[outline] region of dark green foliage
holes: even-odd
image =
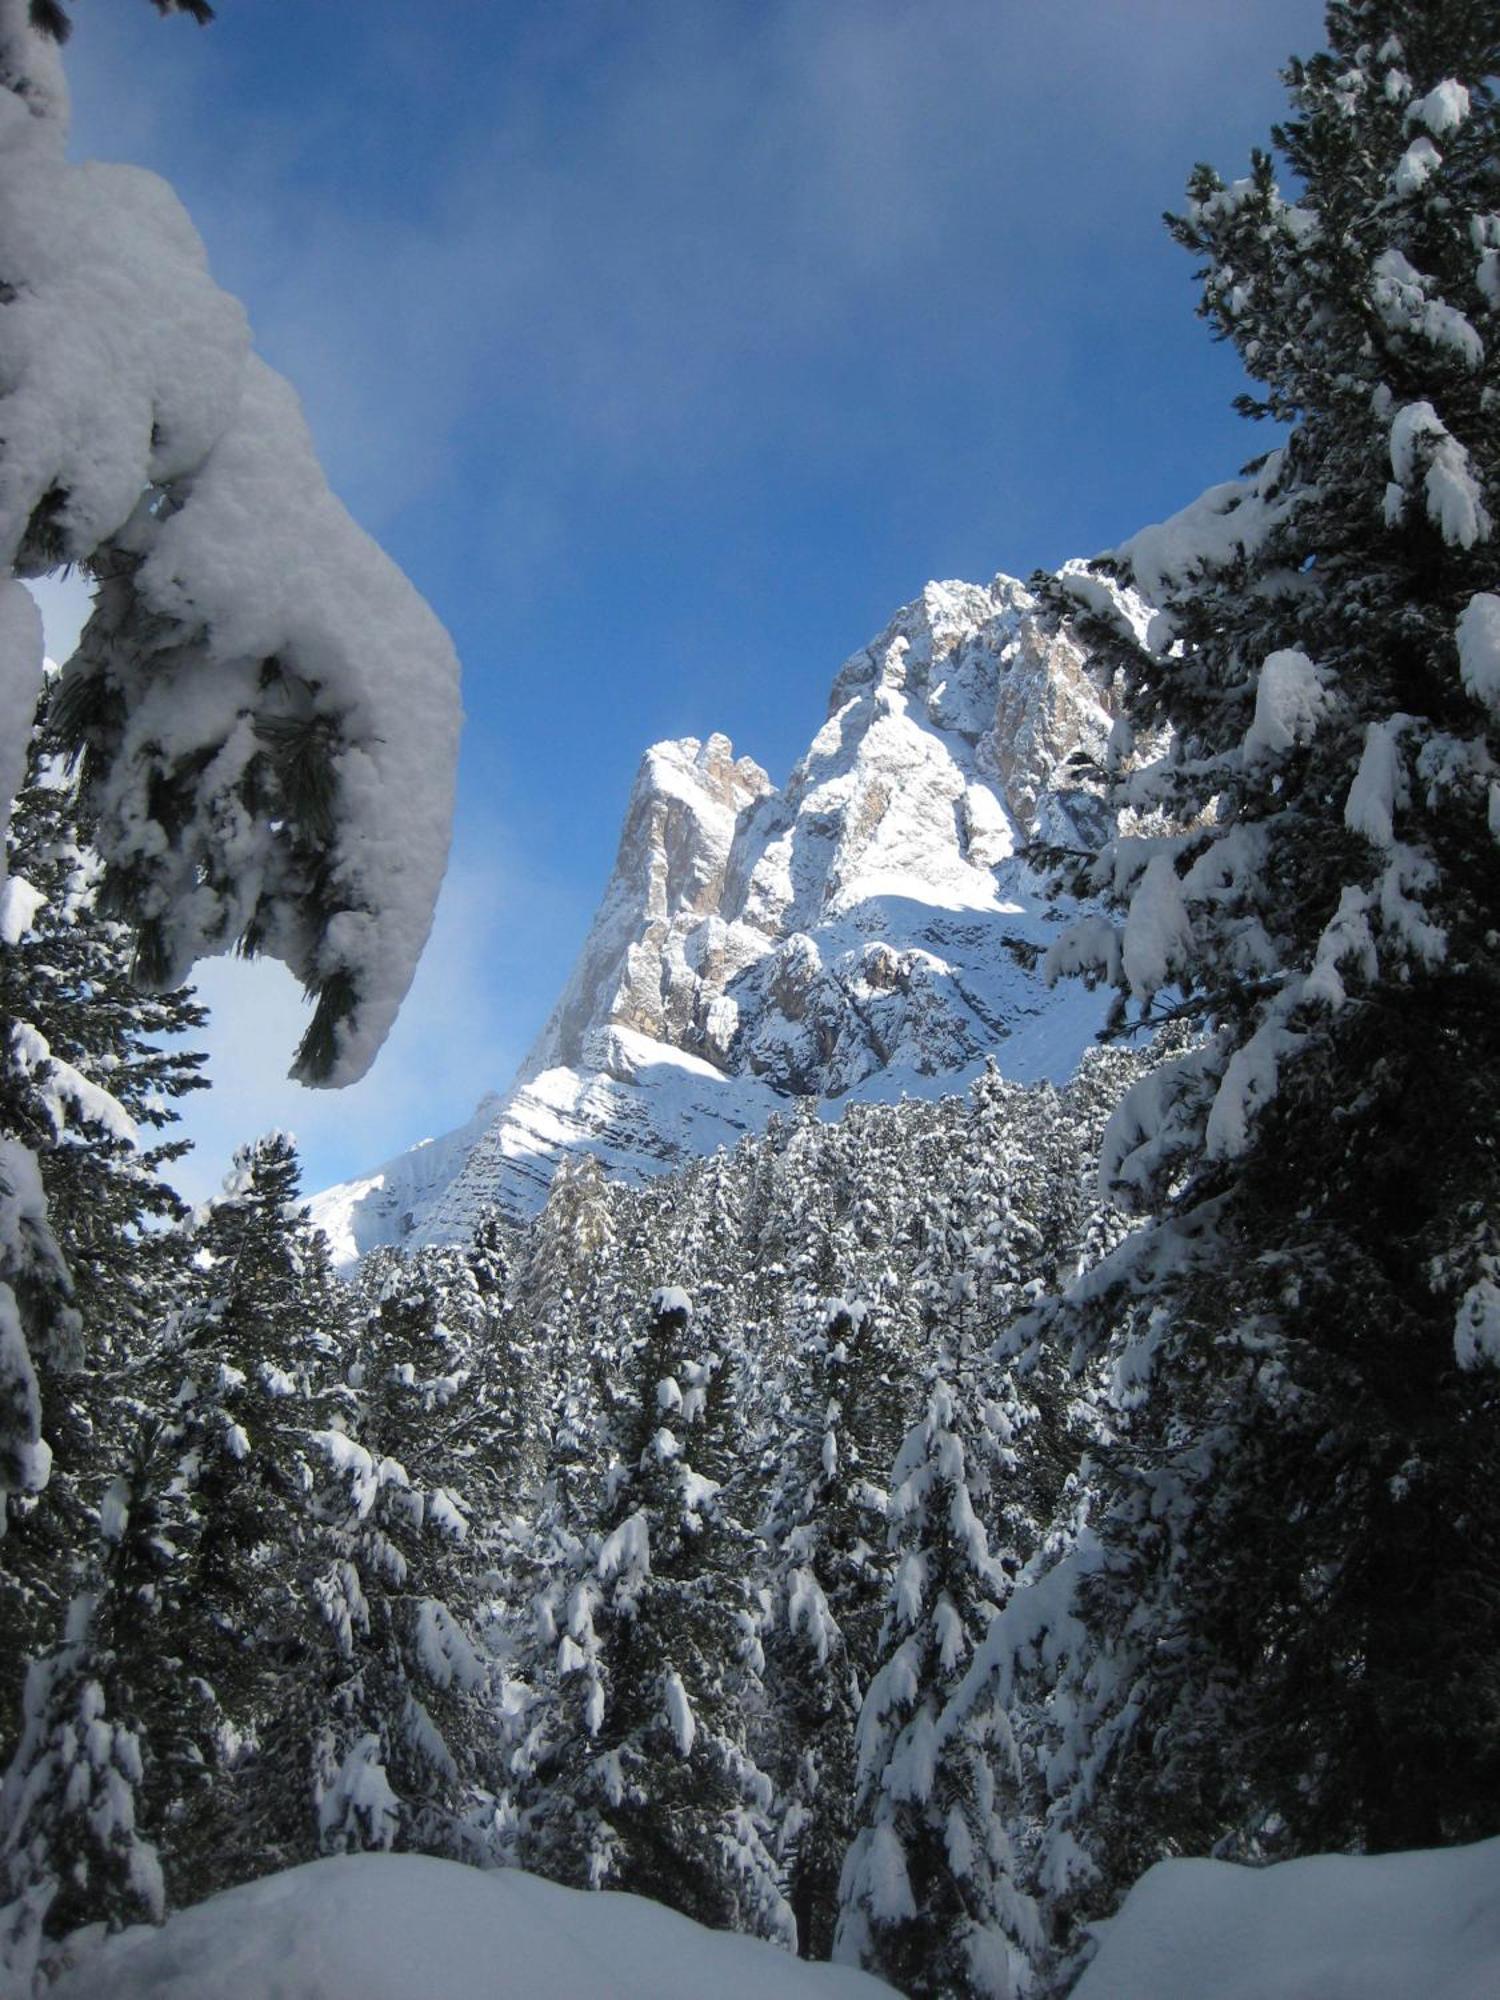
[[[1135,1427],[1146,1463],[1126,1475],[1108,1525],[1123,1542],[1119,1589],[1098,1592],[1095,1613],[1114,1632],[1142,1593],[1141,1567],[1169,1566],[1172,1676],[1146,1686],[1133,1818],[1140,1839],[1145,1800],[1156,1799],[1162,1836],[1196,1849],[1226,1844],[1251,1853],[1403,1848],[1481,1837],[1496,1829],[1493,1783],[1500,1760],[1500,1686],[1487,1662],[1500,1630],[1492,1580],[1500,1536],[1488,1441],[1500,1406],[1500,1382],[1492,1370],[1461,1371],[1454,1355],[1454,1287],[1433,1282],[1455,1219],[1474,1198],[1473,1170],[1491,1145],[1485,1078],[1472,1067],[1473,1042],[1436,1032],[1430,987],[1338,1025],[1324,1054],[1289,1078],[1215,1223],[1217,1259],[1236,1273],[1229,1322],[1222,1278],[1205,1270],[1172,1291],[1171,1375]],[[1165,1478],[1185,1482],[1197,1499],[1152,1527],[1135,1494]],[[1359,1074],[1364,1088],[1329,1118],[1328,1094]]]
[[[1500,1065],[1500,905],[1491,784],[1500,759],[1500,685],[1462,636],[1500,587],[1496,226],[1500,18],[1472,0],[1365,0],[1328,9],[1329,52],[1287,69],[1293,115],[1275,135],[1300,192],[1280,193],[1269,154],[1232,187],[1200,167],[1172,232],[1200,261],[1202,311],[1260,387],[1243,408],[1290,428],[1277,450],[1179,521],[1174,544],[1139,536],[1114,569],[1154,593],[1163,613],[1142,644],[1095,598],[1089,633],[1117,661],[1138,727],[1169,724],[1173,735],[1120,775],[1119,795],[1140,833],[1105,850],[1092,877],[1125,907],[1120,1010],[1190,1019],[1209,1035],[1118,1119],[1107,1163],[1148,1224],[1061,1313],[1083,1349],[1109,1350],[1129,1426],[1093,1463],[1099,1546],[1076,1599],[1101,1676],[1069,1668],[1094,1743],[1062,1818],[1091,1846],[1104,1905],[1156,1854],[1185,1849],[1250,1855],[1416,1846],[1495,1833],[1500,1714],[1491,1660],[1500,1646],[1500,1504],[1484,1463],[1500,1393],[1490,1307],[1500,1195],[1491,1106]],[[1145,954],[1147,906],[1184,917],[1167,963]]]
[[[115,1657],[98,1635],[94,1599],[86,1595],[74,1602],[63,1641],[28,1670],[21,1735],[0,1795],[0,1980],[7,1992],[29,1993],[50,1937],[62,1936],[86,1921],[108,1920],[113,1926],[160,1919],[164,1906],[161,1876],[154,1852],[138,1833],[135,1804],[142,1774],[140,1736],[118,1713],[121,1690]]]
[[[0,1741],[6,1743],[25,1654],[52,1645],[69,1602],[84,1586],[81,1564],[92,1543],[102,1493],[118,1471],[141,1413],[139,1370],[184,1278],[187,1250],[181,1233],[169,1227],[184,1211],[162,1174],[182,1148],[151,1137],[171,1125],[176,1098],[198,1086],[201,1059],[178,1040],[201,1026],[205,1015],[186,991],[145,997],[129,984],[129,936],[96,909],[98,868],[78,830],[76,789],[48,745],[46,696],[30,748],[28,776],[13,809],[8,855],[12,897],[24,897],[31,921],[0,952],[0,1016],[7,1038],[0,1060],[6,1131],[26,1144],[47,1218],[33,1224],[34,1262],[17,1287],[35,1366],[39,1416],[51,1450],[50,1477],[39,1495],[10,1494],[9,1531],[0,1547],[0,1615],[18,1642],[0,1663],[6,1710]]]
[[[314,1789],[337,1624],[320,1590],[326,1568],[311,1502],[320,1465],[314,1436],[335,1427],[348,1398],[339,1377],[343,1330],[326,1316],[333,1295],[322,1285],[323,1316],[308,1317],[304,1285],[321,1279],[327,1252],[297,1211],[299,1168],[289,1140],[274,1134],[237,1154],[234,1172],[196,1231],[196,1297],[180,1318],[162,1369],[175,1386],[171,1400],[174,1447],[190,1513],[190,1530],[159,1640],[202,1692],[200,1755],[215,1773],[186,1822],[174,1827],[164,1855],[172,1899],[180,1902],[318,1852]]]
[[[561,1721],[531,1725],[518,1859],[581,1886],[616,1887],[653,1897],[706,1923],[789,1937],[791,1927],[764,1836],[771,1789],[747,1750],[747,1729],[762,1701],[746,1577],[752,1540],[729,1509],[723,1484],[698,1470],[688,1455],[712,1463],[729,1433],[721,1358],[689,1356],[687,1296],[671,1290],[654,1294],[646,1331],[630,1341],[608,1425],[613,1455],[604,1514],[595,1536],[574,1541],[563,1594],[544,1606],[537,1638],[557,1642],[551,1693],[541,1696]]]
[[[853,1832],[855,1733],[866,1688],[877,1663],[880,1627],[889,1580],[885,1483],[903,1425],[904,1380],[869,1309],[840,1302],[792,1362],[786,1435],[766,1525],[771,1611],[765,1643],[770,1710],[769,1769],[776,1786],[779,1854],[801,1956],[823,1960],[831,1954],[844,1856]]]
[[[1017,1527],[1019,1508],[1005,1508],[1005,1488],[1019,1461],[1012,1444],[1035,1419],[1008,1379],[977,1353],[962,1316],[954,1314],[928,1372],[922,1415],[907,1433],[893,1467],[889,1511],[893,1568],[878,1669],[870,1682],[859,1723],[853,1839],[842,1881],[836,1956],[874,1969],[908,1995],[985,1999],[1026,1990],[1041,1945],[1041,1931],[1032,1901],[1018,1885],[1018,1859],[1012,1837],[1020,1816],[1005,1795],[1021,1775],[1014,1730],[999,1701],[967,1691],[966,1673],[1020,1571],[1019,1552],[992,1539],[1008,1513]]]

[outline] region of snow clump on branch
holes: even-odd
[[[0,585],[0,796],[8,807],[41,674],[41,634],[14,581],[79,564],[99,582],[96,608],[61,688],[59,734],[83,760],[84,786],[111,906],[135,926],[143,981],[170,988],[199,957],[244,948],[281,958],[319,1003],[295,1068],[307,1083],[346,1084],[366,1071],[388,1031],[425,942],[446,862],[459,722],[457,662],[446,634],[421,597],[329,493],[293,391],[253,354],[243,309],[212,282],[201,243],[172,191],[151,173],[66,159],[67,97],[54,47],[31,28],[24,0],[0,0],[0,249],[6,282],[0,316],[0,539],[8,581]]]

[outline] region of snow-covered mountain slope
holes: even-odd
[[[313,1201],[313,1214],[345,1260],[384,1242],[461,1240],[489,1201],[520,1217],[539,1207],[560,1158],[578,1147],[598,1153],[613,1172],[637,1178],[733,1141],[795,1096],[828,1102],[954,1089],[991,1054],[1015,1080],[1070,1074],[1101,1018],[1103,1001],[1072,986],[1048,992],[1034,968],[1035,950],[1073,910],[1053,908],[1019,850],[1031,839],[1091,845],[1103,821],[1098,791],[1067,767],[1076,750],[1101,758],[1111,726],[1107,692],[1070,634],[1048,632],[1026,587],[1003,575],[988,586],[933,583],[836,676],[826,720],[782,791],[721,735],[656,744],[643,759],[629,803],[614,872],[574,973],[511,1089],[485,1101],[467,1125]]]

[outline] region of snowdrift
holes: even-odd
[[[889,2000],[891,1988],[847,1968],[806,1965],[768,1944],[733,1934],[711,1932],[650,1901],[624,1894],[575,1892],[513,1870],[487,1872],[425,1857],[374,1854],[318,1861],[221,1894],[173,1918],[160,1930],[138,1928],[80,1952],[49,2000],[259,2000],[595,2000]]]
[[[1500,1838],[1461,1848],[1373,1857],[1316,1856],[1259,1870],[1199,1859],[1162,1862],[1142,1877],[1105,1933],[1100,1953],[1074,1990],[1073,2000],[1322,2000],[1494,2000],[1500,1993]]]

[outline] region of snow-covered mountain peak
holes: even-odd
[[[1101,748],[1109,727],[1105,693],[1089,670],[1085,653],[1068,633],[1049,629],[1028,586],[1001,573],[987,587],[951,582],[929,584],[920,599],[902,609],[878,638],[847,661],[836,679],[830,704],[830,723],[847,715],[850,702],[869,696],[875,713],[895,711],[899,695],[922,727],[961,738],[979,773],[989,779],[1023,838],[1050,837],[1062,829],[1037,816],[1043,801],[1078,793],[1063,767],[1076,750]]]
[[[577,967],[520,1073],[528,1079],[550,1068],[586,1062],[585,1045],[595,1032],[617,1023],[670,1042],[685,1030],[691,1010],[691,977],[682,955],[682,938],[721,904],[734,839],[744,814],[775,790],[767,774],[750,757],[735,758],[730,739],[716,732],[703,741],[691,737],[655,743],[643,756],[630,795],[614,868]]]
[[[736,758],[729,738],[716,732],[703,741],[690,737],[659,742],[648,749],[641,761],[627,813],[627,833],[631,817],[659,806],[679,804],[690,818],[713,824],[727,812],[732,820],[755,799],[774,789],[765,771],[749,757]]]
[[[613,872],[574,972],[514,1084],[495,1111],[437,1145],[444,1159],[463,1153],[461,1167],[437,1188],[432,1154],[319,1198],[314,1211],[346,1257],[404,1230],[422,1241],[462,1236],[488,1200],[521,1215],[538,1205],[559,1158],[581,1146],[630,1176],[659,1170],[755,1127],[791,1095],[828,1099],[954,1088],[991,1052],[1011,1076],[1067,1075],[1097,1023],[1099,1002],[1073,992],[1049,995],[1029,967],[1055,919],[1023,855],[1029,840],[1087,838],[1103,818],[1100,797],[1068,767],[1076,751],[1101,760],[1112,724],[1107,691],[1074,637],[1050,627],[1027,586],[1001,574],[989,584],[932,583],[837,673],[825,720],[781,791],[722,735],[660,742],[645,752],[630,794]]]

